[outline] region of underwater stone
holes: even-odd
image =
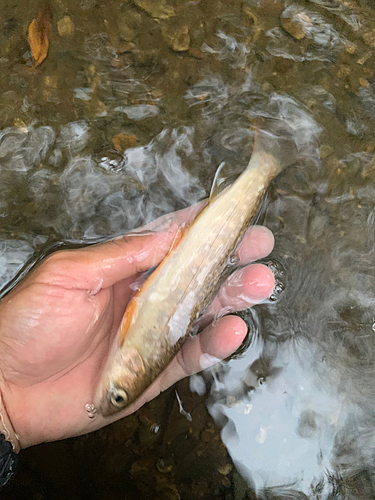
[[[156,19],[167,19],[176,15],[174,10],[172,6],[167,5],[165,0],[133,0],[136,5],[143,10]]]
[[[166,26],[162,28],[162,35],[165,41],[173,50],[177,52],[181,52],[189,50],[190,40],[190,35],[188,26],[174,27]]]

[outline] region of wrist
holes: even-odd
[[[5,403],[4,402],[2,393],[0,388],[0,433],[4,435],[6,441],[9,441],[11,444],[14,452],[17,453],[20,451],[20,444],[19,439],[13,428],[7,412]]]

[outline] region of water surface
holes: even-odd
[[[138,413],[92,435],[24,451],[19,475],[2,495],[6,498],[46,499],[73,498],[234,499],[369,499],[374,497],[375,413],[373,381],[375,373],[374,216],[375,23],[374,4],[369,1],[212,1],[151,1],[51,0],[49,4],[11,0],[1,6],[0,57],[0,289],[5,293],[27,266],[56,247],[94,243],[121,234],[170,211],[185,207],[207,195],[217,166],[224,160],[230,170],[240,172],[252,152],[254,123],[261,118],[264,127],[293,141],[295,154],[287,171],[271,186],[260,220],[276,234],[275,250],[268,261],[276,270],[281,290],[272,301],[244,314],[249,324],[249,339],[240,357],[176,386],[183,413],[173,388]],[[47,58],[35,69],[27,38],[28,27],[35,17],[48,9],[52,30]]]

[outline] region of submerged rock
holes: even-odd
[[[281,17],[280,19],[281,25],[285,31],[291,35],[294,38],[298,40],[305,38],[304,24],[309,23],[311,24],[311,22],[307,15],[300,12],[298,12],[290,17]]]
[[[375,29],[373,29],[373,30],[364,34],[363,35],[362,37],[365,43],[371,47],[375,47]]]
[[[59,35],[63,37],[72,35],[74,31],[74,24],[70,17],[68,16],[64,16],[64,17],[60,19],[57,23],[57,27]]]
[[[136,5],[154,18],[159,19],[167,19],[171,17],[175,16],[175,12],[172,6],[166,4],[166,0],[133,0]]]
[[[127,148],[132,148],[136,146],[137,142],[137,136],[135,135],[122,134],[118,134],[112,137],[112,143],[116,151],[123,153]]]
[[[190,42],[190,35],[188,26],[182,26],[178,27],[172,26],[164,26],[162,29],[162,35],[165,41],[173,50],[177,52],[181,52],[189,50]]]

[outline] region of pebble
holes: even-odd
[[[347,66],[341,65],[340,68],[337,73],[337,77],[340,78],[345,78],[350,75],[350,68]]]
[[[365,88],[369,88],[370,86],[369,82],[367,82],[369,81],[363,78],[359,78],[359,82],[360,86],[364,87]]]
[[[288,33],[294,38],[298,40],[302,40],[305,36],[305,32],[304,32],[302,24],[294,17],[295,18],[281,18],[281,24],[284,30]]]
[[[137,141],[137,136],[135,135],[122,134],[118,134],[112,137],[112,143],[114,147],[119,153],[123,153],[127,148],[132,148],[136,147]]]
[[[373,30],[370,32],[365,33],[362,37],[365,43],[371,47],[375,47],[375,30]]]
[[[333,150],[333,149],[330,145],[326,144],[320,147],[320,159],[324,159],[328,157],[328,156],[332,154]]]
[[[188,26],[175,27],[165,26],[162,29],[162,35],[167,44],[176,52],[183,52],[188,50],[190,45],[190,35]]]
[[[232,471],[232,465],[228,463],[228,464],[225,465],[219,468],[218,467],[218,472],[223,475],[226,476]]]
[[[57,27],[59,35],[63,37],[72,35],[74,31],[74,24],[70,17],[68,16],[64,16],[64,17],[60,19],[57,23]]]
[[[156,19],[167,19],[176,15],[176,14],[172,6],[166,4],[166,0],[133,0],[138,7],[143,10]]]

